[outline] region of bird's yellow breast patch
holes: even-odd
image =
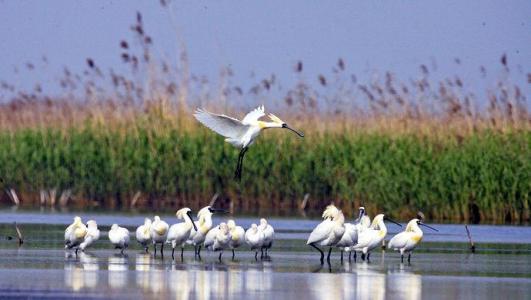
[[[166,232],[166,228],[164,226],[160,225],[161,226],[157,226],[155,229],[155,232],[160,235],[164,235]]]
[[[416,243],[417,243],[421,241],[422,240],[422,236],[420,235],[414,235],[410,238]]]

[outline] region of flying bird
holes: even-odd
[[[235,179],[239,181],[241,178],[241,174],[244,156],[248,149],[253,143],[262,130],[270,128],[282,128],[290,130],[294,132],[301,137],[304,137],[304,134],[290,127],[278,117],[270,113],[268,116],[271,122],[262,121],[258,120],[265,115],[264,106],[262,105],[248,113],[241,121],[225,115],[215,114],[199,108],[194,114],[195,118],[205,126],[226,138],[225,141],[240,149],[238,161],[235,173]]]

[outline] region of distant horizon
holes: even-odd
[[[171,14],[157,2],[82,2],[56,1],[52,3],[7,1],[0,1],[1,34],[4,38],[4,47],[0,48],[0,80],[30,91],[36,83],[42,83],[45,95],[59,93],[58,80],[65,66],[75,73],[81,73],[87,69],[86,59],[91,57],[104,72],[112,68],[127,75],[127,70],[120,61],[120,40],[133,40],[129,26],[135,21],[136,11],[141,11],[148,35],[153,37],[155,50],[168,61],[175,63],[179,58],[179,44],[186,47],[191,74],[207,77],[214,88],[218,83],[221,69],[228,66],[234,71],[233,83],[247,88],[274,73],[283,86],[293,86],[301,78],[311,84],[319,85],[318,75],[331,76],[339,58],[345,62],[348,74],[355,74],[362,83],[370,82],[376,74],[383,76],[388,70],[404,81],[419,76],[422,64],[435,71],[430,74],[432,80],[462,75],[468,90],[480,94],[494,85],[497,79],[505,73],[499,59],[506,54],[511,72],[510,81],[520,85],[525,95],[531,94],[531,85],[525,81],[531,69],[531,43],[526,43],[531,24],[528,20],[531,4],[526,1],[517,1],[511,6],[492,1],[483,1],[463,3],[456,1],[374,3],[369,1],[355,3],[345,2],[324,5],[317,2],[296,1],[282,4],[276,1],[261,4],[239,3],[222,4],[211,1],[188,3],[171,2]],[[305,65],[302,75],[297,75],[293,68],[299,60]],[[480,67],[485,67],[487,75],[483,80]],[[8,95],[0,95],[0,101],[10,100]],[[34,70],[27,70],[28,62],[34,65]],[[270,14],[263,11],[275,11]]]

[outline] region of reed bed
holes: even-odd
[[[129,209],[133,207],[172,209],[185,205],[196,209],[206,204],[215,193],[221,195],[216,205],[228,207],[240,213],[264,213],[289,214],[298,208],[305,195],[309,195],[309,210],[319,210],[332,201],[339,205],[351,216],[361,204],[373,212],[382,211],[399,218],[409,218],[422,209],[431,219],[505,222],[528,222],[531,185],[531,122],[526,95],[513,80],[522,76],[522,72],[512,72],[506,55],[500,58],[498,82],[479,95],[470,91],[465,80],[456,76],[437,81],[430,76],[436,67],[420,66],[418,78],[401,80],[388,71],[364,82],[349,72],[344,60],[338,59],[328,72],[311,76],[305,73],[303,62],[295,62],[294,73],[298,80],[294,86],[284,87],[274,75],[258,80],[248,89],[233,83],[233,71],[224,67],[216,83],[190,73],[184,46],[175,66],[153,55],[153,39],[146,33],[140,12],[132,26],[132,39],[118,42],[119,54],[128,70],[125,74],[102,70],[92,58],[86,58],[86,70],[76,73],[66,68],[59,82],[60,96],[46,94],[38,83],[32,90],[22,90],[5,80],[0,82],[3,101],[0,105],[0,174],[5,192],[4,201],[14,201],[14,193],[22,205],[57,205],[84,207],[93,206]],[[190,115],[196,106],[238,115],[261,103],[306,133],[303,141],[283,132],[267,132],[250,151],[245,161],[242,181],[239,185],[232,178],[238,152],[219,137],[201,127]],[[47,64],[44,57],[42,62],[25,64],[26,72],[34,72],[37,64]],[[527,84],[531,84],[531,74],[527,74]]]

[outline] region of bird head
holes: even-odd
[[[236,226],[236,224],[234,220],[231,219],[227,221],[227,225],[231,230],[235,228]]]
[[[290,127],[283,121],[275,115],[271,113],[269,113],[268,117],[269,117],[273,124],[275,124],[275,127],[284,128],[292,131],[301,137],[304,137],[304,134]]]
[[[87,223],[87,227],[96,228],[97,228],[97,224],[95,220],[89,220]]]

